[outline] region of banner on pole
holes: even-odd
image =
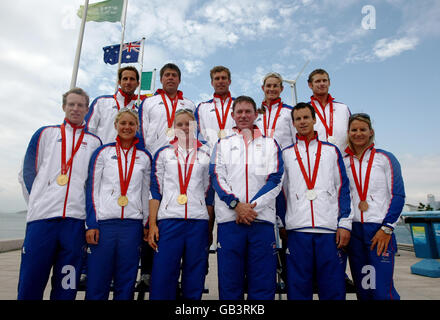
[[[153,71],[150,71],[146,72],[142,72],[141,88],[139,89],[146,91],[150,91],[154,89],[152,89],[153,77]]]
[[[138,63],[139,55],[141,47],[141,41],[135,41],[137,42],[124,43],[123,47],[121,59],[121,63]],[[119,44],[115,45],[107,46],[103,48],[104,54],[104,59],[103,57],[105,63],[113,65],[118,63],[119,56],[120,46]]]
[[[105,22],[105,21],[110,22],[116,22],[121,21],[124,0],[108,0],[97,3],[91,4],[88,5],[87,19],[85,21]],[[83,17],[84,7],[85,6],[81,5],[76,14],[81,18]]]

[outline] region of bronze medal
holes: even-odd
[[[358,207],[360,211],[364,212],[368,210],[369,206],[367,202],[368,201],[360,201]]]
[[[57,178],[56,180],[58,185],[63,186],[67,184],[69,179],[67,175],[65,174],[60,174]]]

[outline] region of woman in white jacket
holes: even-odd
[[[161,148],[155,155],[151,175],[151,192],[148,242],[155,251],[151,278],[150,295],[150,300],[175,300],[182,259],[182,294],[184,299],[200,300],[203,292],[213,220],[213,192],[210,186],[209,173],[209,149],[195,138],[195,131],[196,127],[192,110],[183,109],[176,112],[174,126],[176,137],[169,145]]]
[[[139,140],[135,135],[139,127],[139,120],[136,112],[127,108],[122,108],[115,118],[115,127],[118,133],[116,141],[98,148],[92,156],[89,166],[89,176],[86,187],[87,223],[86,240],[89,245],[88,254],[88,270],[86,299],[93,300],[103,300],[108,299],[111,281],[114,280],[114,300],[128,300],[133,298],[135,283],[138,269],[140,246],[142,238],[143,228],[148,216],[148,202],[152,156],[138,144]]]
[[[405,195],[404,186],[399,163],[393,154],[374,147],[374,133],[369,115],[361,113],[351,115],[349,120],[348,131],[348,145],[344,161],[350,182],[351,195],[354,214],[351,237],[348,249],[350,267],[356,287],[357,297],[362,300],[379,299],[400,299],[393,283],[394,257],[397,249],[395,236],[393,231],[403,208]]]

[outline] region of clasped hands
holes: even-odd
[[[254,209],[257,204],[258,203],[247,203],[239,202],[235,209],[236,213],[237,216],[236,221],[237,224],[241,223],[249,225],[255,220],[257,216],[257,213]]]

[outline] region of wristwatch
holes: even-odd
[[[229,206],[231,209],[235,209],[237,206],[239,202],[237,199],[232,200],[229,204]]]
[[[385,226],[381,226],[381,230],[384,231],[385,234],[390,235],[394,232],[393,231],[391,228]]]

